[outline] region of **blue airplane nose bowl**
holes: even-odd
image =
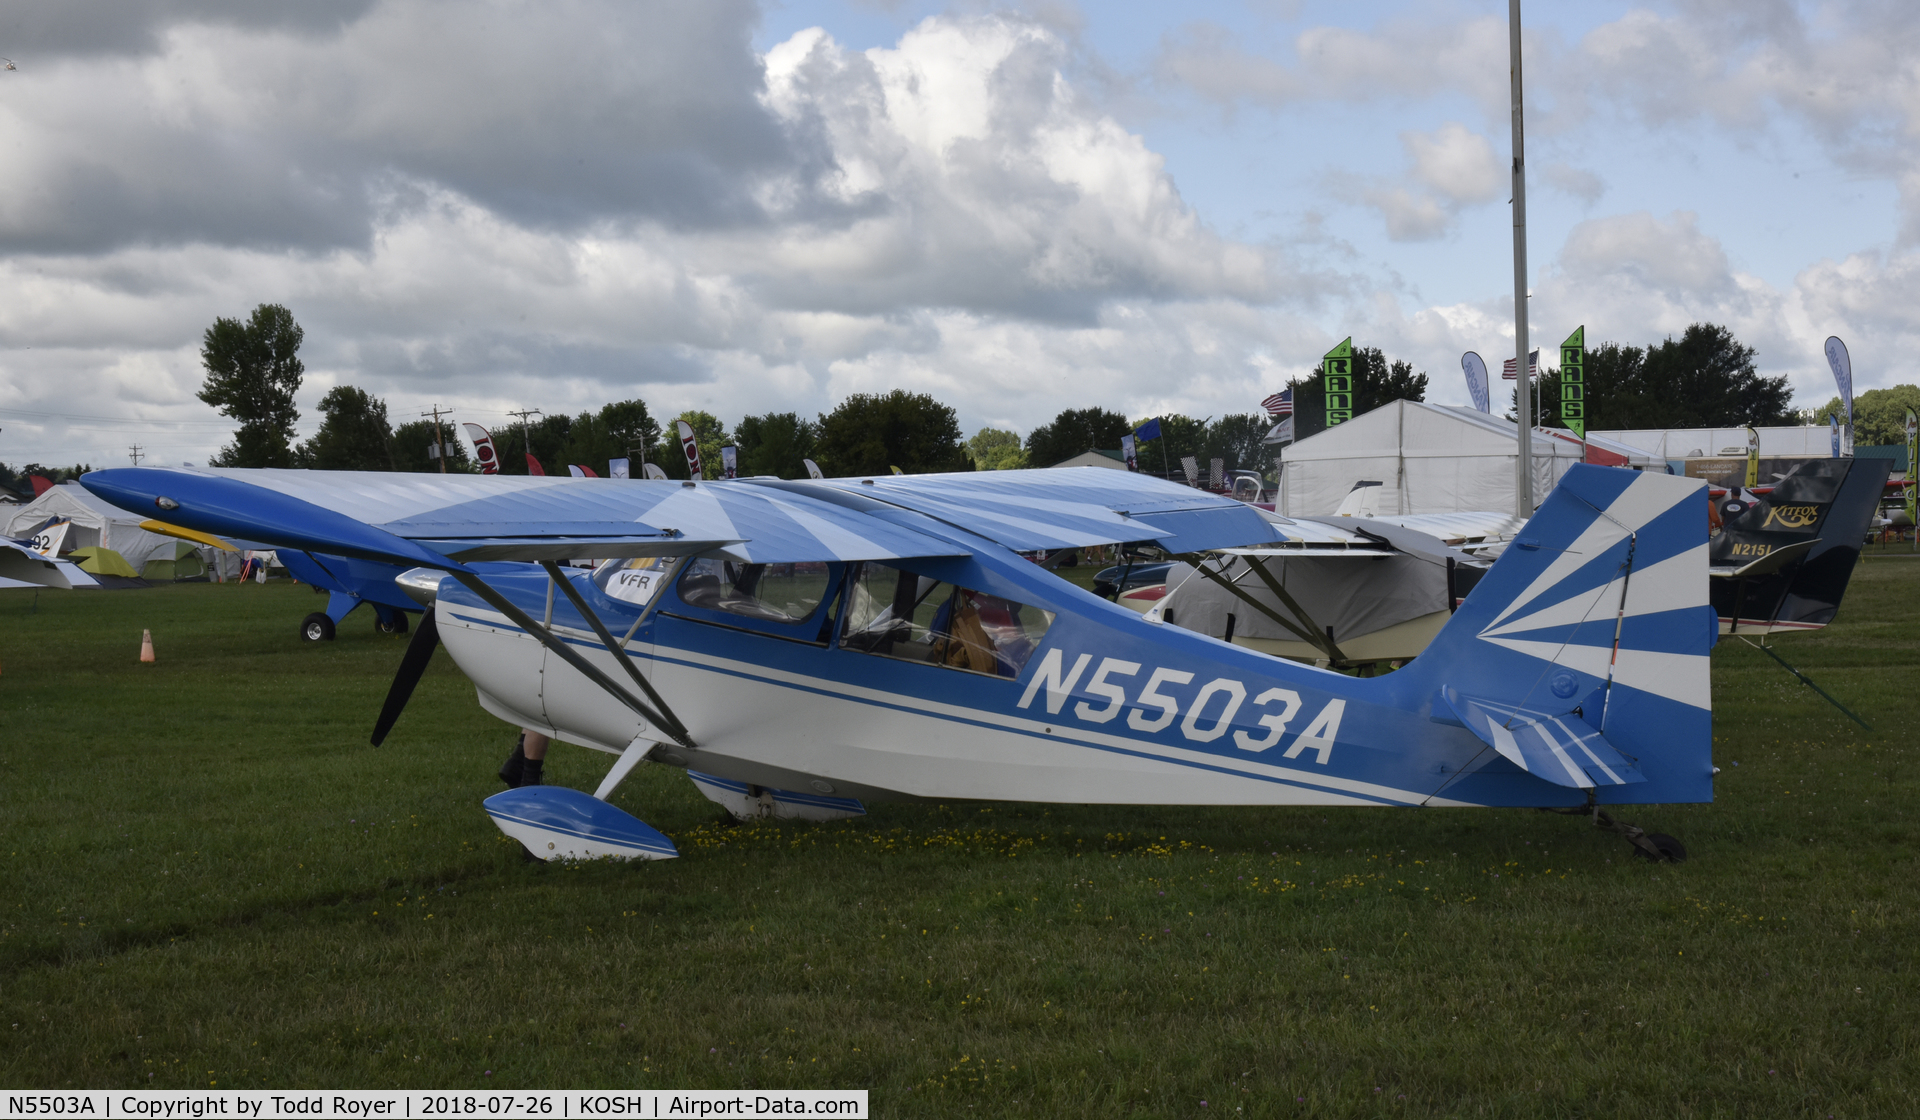
[[[514,789],[493,795],[482,804],[501,832],[523,844],[532,854],[547,861],[609,859],[666,859],[678,857],[673,841],[631,815],[584,792],[563,787],[539,786]]]

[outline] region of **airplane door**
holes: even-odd
[[[540,670],[540,697],[546,721],[566,739],[617,751],[651,729],[631,708],[552,652],[544,650]],[[598,600],[585,585],[580,589],[617,643],[626,636],[639,612],[658,592],[667,571],[651,557],[597,570],[591,582],[613,603]],[[573,613],[563,595],[556,595],[555,633],[618,686],[637,692],[622,659],[651,681],[651,647],[642,647],[639,633],[625,646],[627,653],[617,656],[603,645],[591,627]]]

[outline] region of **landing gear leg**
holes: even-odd
[[[1678,839],[1668,834],[1648,832],[1636,826],[1616,820],[1593,801],[1589,792],[1589,804],[1583,808],[1558,808],[1549,810],[1564,815],[1590,814],[1595,827],[1621,835],[1631,844],[1637,857],[1656,862],[1682,863],[1689,857],[1685,847]]]

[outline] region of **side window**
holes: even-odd
[[[671,566],[671,560],[663,557],[641,557],[641,558],[609,560],[599,566],[593,574],[594,581],[609,597],[639,606],[646,606],[653,598]]]
[[[1016,677],[1044,636],[1054,617],[1050,612],[882,564],[864,563],[852,585],[842,646],[863,652],[1009,678]]]
[[[799,623],[813,616],[833,590],[829,566],[825,563],[771,564],[749,564],[726,559],[706,557],[689,562],[677,585],[680,599],[688,605],[775,623]]]

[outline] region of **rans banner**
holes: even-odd
[[[722,470],[722,477],[726,479],[736,479],[738,475],[738,450],[736,445],[726,445],[721,448]]]
[[[1845,424],[1843,432],[1843,454],[1851,456],[1853,449],[1854,405],[1850,356],[1844,342],[1836,336],[1830,336],[1825,343],[1825,351],[1837,384],[1845,415]]]
[[[676,428],[688,463],[690,479],[699,480],[703,478],[697,442],[690,424],[684,420],[676,422]]]
[[[1587,422],[1584,406],[1584,324],[1575,330],[1560,346],[1561,385],[1560,390],[1562,424],[1584,441]]]
[[[1322,368],[1325,403],[1325,426],[1329,428],[1351,419],[1353,415],[1352,338],[1348,338],[1324,355]]]
[[[614,458],[609,460],[609,477],[615,479],[630,479],[630,458]]]
[[[1123,458],[1128,471],[1138,472],[1136,449],[1136,438],[1131,432],[1122,436],[1121,441]]]
[[[499,463],[490,433],[483,426],[469,422],[462,424],[475,448],[475,457],[484,474],[499,474]]]
[[[1463,356],[1461,362],[1474,407],[1484,413],[1490,413],[1490,391],[1489,374],[1483,359],[1476,352],[1468,351]]]
[[[1756,429],[1750,426],[1746,428],[1748,436],[1747,464],[1745,478],[1745,485],[1749,490],[1759,484],[1760,436]]]

